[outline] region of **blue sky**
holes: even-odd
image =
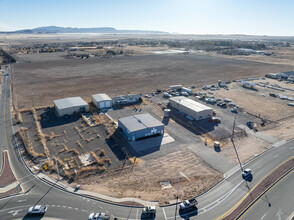
[[[90,0],[0,0],[0,31],[5,31],[23,29],[52,25],[66,27],[113,27],[117,29],[142,30],[156,30],[186,34],[242,34],[265,35],[294,36],[294,0],[200,0]]]

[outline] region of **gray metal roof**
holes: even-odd
[[[93,99],[97,102],[104,101],[112,101],[112,100],[108,95],[104,93],[102,93],[98,94],[92,95]]]
[[[118,120],[131,132],[141,130],[147,128],[157,127],[159,126],[163,126],[165,125],[150,115],[148,114],[140,114],[138,115],[134,115],[121,118]]]
[[[209,107],[202,104],[191,99],[187,98],[183,96],[179,96],[175,97],[169,99],[172,100],[180,104],[181,105],[183,105],[188,108],[196,112],[200,112],[204,110],[211,110],[213,109]]]
[[[81,97],[69,97],[71,98],[66,98],[55,100],[53,102],[55,106],[59,109],[65,109],[73,107],[85,106],[89,104],[88,103],[84,101]]]
[[[128,94],[126,95],[119,96],[115,97],[112,97],[112,100],[115,102],[122,100],[129,100],[138,99],[142,96],[139,94]]]

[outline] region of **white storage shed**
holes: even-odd
[[[99,94],[92,95],[92,102],[96,105],[98,109],[107,109],[112,107],[112,100],[107,94],[101,93]]]
[[[62,117],[66,115],[73,115],[74,113],[78,113],[85,112],[89,111],[89,107],[87,102],[86,102],[80,97],[69,97],[71,98],[66,98],[55,100],[53,102],[55,109],[56,112],[59,117]]]
[[[169,103],[171,107],[176,109],[182,112],[186,115],[196,120],[206,119],[207,118],[212,117],[213,111],[213,109],[209,107],[197,102],[193,100],[182,96],[177,96],[179,97],[174,97],[169,99]]]

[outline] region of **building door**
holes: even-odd
[[[105,107],[105,102],[101,102],[99,103],[100,109],[106,108]]]

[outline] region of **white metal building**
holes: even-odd
[[[200,103],[193,100],[185,97],[183,96],[177,96],[179,97],[174,97],[169,99],[169,103],[171,107],[176,109],[182,112],[188,116],[192,117],[193,119],[198,120],[205,119],[211,117],[213,113],[213,109]]]
[[[92,101],[98,108],[99,109],[104,109],[111,108],[112,106],[112,100],[107,94],[102,93],[98,94],[92,95]]]
[[[71,115],[75,113],[85,112],[89,111],[89,107],[87,102],[86,102],[80,97],[69,97],[71,98],[66,98],[55,100],[53,101],[56,112],[59,117],[61,117],[67,115]]]
[[[118,127],[121,128],[124,133],[128,138],[130,141],[134,141],[144,139],[149,137],[162,136],[163,136],[164,132],[164,124],[159,121],[150,115],[148,114],[140,114],[138,115],[134,115],[121,118],[118,121]]]

